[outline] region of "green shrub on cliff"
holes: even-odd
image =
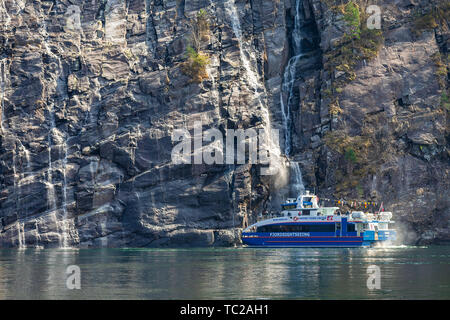
[[[355,67],[362,61],[368,61],[377,56],[384,40],[381,30],[372,30],[365,28],[361,28],[359,37],[354,38],[350,41],[348,40],[342,43],[333,50],[325,55],[327,60],[325,66],[329,71],[343,71],[347,75],[342,79],[338,81],[342,83],[335,83],[336,87],[343,87],[347,82],[352,81],[357,77],[354,71]]]
[[[450,100],[446,92],[443,92],[441,98],[441,104],[442,108],[448,111],[450,111]]]
[[[377,145],[377,141],[374,139],[372,134],[366,129],[363,130],[362,135],[356,136],[350,136],[345,132],[341,130],[329,131],[324,135],[323,140],[326,146],[340,155],[340,161],[344,161],[338,174],[335,175],[335,183],[336,195],[345,195],[353,190],[357,190],[359,194],[358,186],[367,176],[376,172],[377,164],[378,159],[383,159],[383,152],[379,150],[381,147]]]
[[[345,156],[346,160],[351,161],[349,162],[355,163],[357,162],[357,158],[356,153],[354,149],[350,147],[348,147],[345,152]]]
[[[333,50],[325,54],[326,61],[324,67],[331,72],[344,73],[344,75],[333,81],[332,87],[337,89],[332,90],[336,95],[343,91],[337,88],[343,88],[347,83],[356,79],[355,67],[363,61],[368,61],[377,56],[382,46],[384,40],[382,30],[370,29],[367,26],[367,16],[364,8],[354,1],[334,7],[334,10],[342,15],[348,26],[350,31],[343,35],[340,41]]]
[[[419,36],[422,32],[426,30],[430,30],[435,28],[438,26],[432,12],[429,13],[422,16],[418,16],[414,21],[414,26],[413,31],[416,36]]]
[[[202,46],[205,42],[209,41],[210,26],[208,14],[205,10],[201,9],[197,14],[194,19],[189,19],[189,26],[191,30],[190,37],[190,42],[193,48],[198,52],[200,51]]]
[[[431,58],[435,64],[436,68],[436,76],[438,77],[438,81],[441,88],[441,89],[445,90],[445,89],[447,85],[448,66],[448,57],[444,56],[442,56],[440,52],[436,52],[435,54],[431,55]]]
[[[416,36],[420,36],[424,31],[434,29],[441,25],[441,27],[448,30],[448,22],[450,19],[450,3],[444,1],[432,6],[428,12],[424,13],[420,12],[416,13],[416,17],[414,18],[412,31]]]
[[[202,9],[197,13],[196,17],[189,22],[191,31],[189,41],[190,45],[187,47],[186,54],[186,60],[181,67],[182,72],[190,77],[193,82],[199,83],[208,78],[206,68],[210,61],[209,56],[201,51],[204,42],[209,41],[210,24],[208,15],[206,11]]]
[[[361,24],[359,6],[355,3],[352,1],[343,6],[344,21],[345,20],[350,28],[350,33],[348,36],[352,38],[355,37],[359,39],[360,37],[361,32],[360,25]]]
[[[208,78],[208,75],[206,71],[206,66],[210,63],[209,57],[205,54],[198,52],[192,47],[188,46],[187,49],[187,61],[183,62],[182,69],[183,73],[191,77],[192,81],[199,83],[204,79]]]

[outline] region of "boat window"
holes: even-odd
[[[356,232],[355,224],[349,224],[351,223],[347,224],[347,232]]]
[[[383,230],[387,230],[388,228],[388,224],[386,223],[380,223],[379,225],[379,229]]]
[[[310,232],[334,232],[334,227],[332,223],[328,223],[330,224],[311,225],[309,226],[310,230]]]
[[[265,233],[272,232],[335,232],[334,225],[335,224],[329,223],[325,224],[313,225],[274,225],[264,226],[258,227],[257,232]]]
[[[295,209],[297,207],[297,203],[292,203],[290,204],[283,204],[282,207],[283,210]]]

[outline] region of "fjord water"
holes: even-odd
[[[450,246],[409,247],[401,246],[388,248],[358,249],[319,249],[309,248],[271,249],[230,248],[190,249],[49,249],[0,250],[0,299],[450,299]],[[68,290],[66,286],[66,268],[70,265],[78,265],[81,271],[81,289]],[[373,290],[367,288],[367,268],[371,265],[379,266],[381,273],[381,288]]]

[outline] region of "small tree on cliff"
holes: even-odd
[[[187,48],[186,55],[187,60],[183,63],[182,68],[183,73],[191,77],[192,81],[198,83],[209,77],[206,71],[206,67],[210,62],[208,55],[202,52],[201,49],[205,42],[209,41],[210,24],[208,15],[206,11],[202,9],[197,14],[195,18],[190,20],[188,24],[189,24],[191,31],[189,39],[190,44]]]
[[[201,9],[197,14],[194,19],[190,19],[188,23],[191,29],[190,40],[191,46],[198,52],[200,51],[203,44],[209,40],[210,25],[209,20],[208,14],[205,10]]]
[[[350,29],[350,34],[347,36],[351,39],[355,38],[360,39],[361,30],[360,27],[361,22],[360,15],[359,7],[355,2],[351,1],[345,5],[343,11],[344,15],[344,19],[347,23]]]

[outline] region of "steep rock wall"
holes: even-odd
[[[271,94],[265,86],[266,81],[279,77],[286,53],[285,4],[281,2],[215,1],[96,0],[92,1],[2,1],[2,87],[1,185],[0,212],[2,227],[0,238],[1,246],[139,246],[232,244],[237,240],[237,228],[242,226],[243,218],[250,210],[260,210],[274,179],[270,177],[262,182],[253,165],[175,165],[171,162],[172,130],[186,128],[191,132],[195,121],[202,121],[203,129],[250,128],[271,128],[268,100]],[[209,56],[208,79],[197,85],[181,71],[189,36],[188,19],[194,17],[200,9],[205,9],[211,18],[210,39],[202,48]],[[237,24],[233,26],[230,8],[239,14]],[[242,31],[241,36],[236,34],[238,26]]]
[[[319,77],[320,87],[315,96],[302,98],[297,134],[298,150],[303,153],[302,167],[307,185],[315,185],[325,196],[337,199],[365,199],[369,201],[384,202],[384,208],[393,211],[404,241],[410,243],[426,243],[449,239],[449,186],[448,121],[449,117],[448,82],[449,5],[439,1],[353,1],[360,8],[361,20],[369,5],[378,5],[381,10],[382,30],[378,33],[362,29],[361,39],[345,40],[349,32],[348,14],[344,4],[349,2],[331,1],[311,1],[321,37],[321,47],[323,54],[323,68]],[[305,82],[299,91],[307,92],[314,85]],[[314,112],[309,111],[308,103],[319,103]],[[318,116],[313,126],[309,118],[314,115]]]
[[[280,129],[280,153],[286,152],[286,130],[290,131],[289,158],[300,166],[306,186],[320,191],[320,196],[372,198],[396,212],[412,234],[409,241],[448,239],[448,110],[442,110],[442,93],[448,86],[445,78],[443,89],[436,72],[435,52],[447,56],[448,26],[441,25],[415,36],[411,15],[418,10],[429,10],[433,1],[377,1],[383,10],[383,41],[375,58],[355,64],[352,81],[336,81],[348,75],[330,67],[347,29],[343,15],[333,8],[340,3],[316,0],[254,1],[158,0],[20,1],[4,0],[0,7],[1,27],[1,135],[0,246],[155,246],[178,245],[228,245],[238,242],[238,230],[246,220],[253,221],[258,213],[275,209],[280,198],[289,193],[289,187],[281,188],[286,179],[260,176],[257,165],[175,165],[171,162],[172,134],[175,129],[185,128],[193,132],[194,121],[202,121],[204,129],[251,128]],[[188,21],[203,8],[211,18],[209,39],[201,49],[209,55],[208,79],[195,84],[182,71],[190,31]],[[280,100],[288,98],[282,90],[288,63],[295,53],[294,42],[300,36],[304,54],[295,69],[287,127]],[[344,150],[351,144],[361,144],[358,163],[348,163]],[[302,35],[293,36],[296,20],[300,15]],[[278,164],[282,169],[290,162],[281,157]]]

